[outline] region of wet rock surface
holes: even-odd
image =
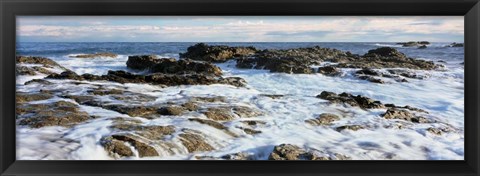
[[[179,134],[180,140],[184,146],[185,146],[189,153],[195,152],[208,151],[215,150],[215,148],[210,145],[210,144],[206,142],[204,136],[203,138],[203,133],[199,132],[199,131],[187,129],[188,130],[183,130],[183,133]]]
[[[428,45],[431,43],[427,41],[410,41],[408,42],[400,42],[395,44],[402,45],[404,47],[415,47]]]
[[[54,61],[50,59],[42,57],[23,56],[18,56],[16,57],[16,61],[17,63],[34,64],[38,64],[43,65],[43,67],[51,68],[55,67],[59,67],[60,68],[65,69],[65,68]]]
[[[381,115],[383,117],[387,119],[396,119],[408,121],[415,123],[427,123],[430,121],[424,117],[415,115],[415,114],[410,112],[410,111],[404,109],[394,108],[389,108],[385,113]]]
[[[333,93],[333,92],[324,91],[319,95],[317,95],[317,98],[321,98],[322,99],[327,100],[331,103],[342,103],[347,104],[353,107],[359,107],[365,109],[382,108],[386,107],[379,101],[376,101],[367,97],[361,96],[359,95],[355,96],[351,94],[345,92],[340,94]]]

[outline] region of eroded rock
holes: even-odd
[[[305,120],[305,122],[315,126],[324,125],[331,125],[331,123],[335,121],[340,120],[340,117],[337,115],[329,113],[323,113],[319,115],[320,116],[314,119],[311,119]]]

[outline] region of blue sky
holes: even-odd
[[[211,16],[205,17],[197,16],[164,16],[160,17],[150,16],[64,16],[18,16],[17,21],[17,41],[24,42],[393,42],[425,40],[435,42],[464,42],[464,21],[463,16],[428,16],[394,17],[366,16],[361,17],[349,16],[310,16],[306,17],[296,16],[283,17],[273,16],[248,16],[244,17],[226,16]]]

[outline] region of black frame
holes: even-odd
[[[201,1],[189,0],[101,0],[0,0],[0,30],[1,36],[0,51],[1,55],[0,62],[0,122],[1,126],[0,135],[0,175],[137,175],[285,175],[422,175],[432,175],[470,176],[479,175],[479,160],[480,156],[479,147],[479,101],[478,86],[480,82],[479,65],[480,51],[480,4],[478,0],[299,0],[231,0],[227,2],[223,0],[205,0]],[[456,15],[465,16],[465,142],[465,161],[338,161],[316,162],[288,161],[282,162],[256,161],[15,161],[15,154],[15,85],[15,42],[16,36],[15,15],[173,15],[341,15]]]

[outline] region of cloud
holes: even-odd
[[[17,35],[21,41],[43,40],[48,41],[88,41],[93,39],[97,41],[142,41],[173,42],[196,41],[219,42],[249,42],[256,41],[260,42],[283,41],[310,42],[319,41],[365,41],[368,35],[368,41],[392,41],[423,40],[439,34],[447,34],[442,37],[435,37],[432,41],[463,40],[463,17],[457,17],[137,17],[102,17],[98,18],[88,17],[52,17],[26,18],[18,17]],[[404,36],[403,40],[398,36]]]

